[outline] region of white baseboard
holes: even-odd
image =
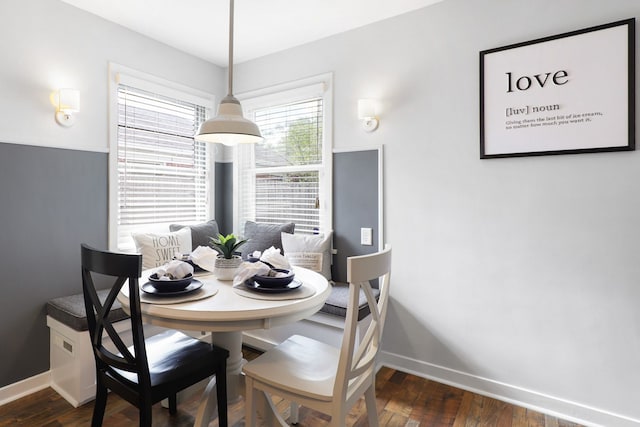
[[[50,386],[50,371],[45,372],[37,375],[8,385],[4,387],[0,388],[0,406],[41,390]]]
[[[380,364],[408,373],[449,385],[516,405],[524,407],[562,419],[593,427],[640,427],[640,420],[541,393],[441,366],[409,358],[393,353],[382,351],[379,358]]]

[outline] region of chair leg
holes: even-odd
[[[290,415],[289,419],[292,424],[298,424],[299,420],[299,403],[295,402],[292,401],[290,405]]]
[[[375,384],[371,384],[365,392],[365,400],[369,422],[369,427],[379,427],[378,420],[375,393]]]
[[[216,372],[216,388],[217,400],[218,422],[219,427],[228,427],[227,400],[227,390],[226,367],[226,360],[221,363],[219,368]]]
[[[177,393],[174,393],[168,397],[169,409],[170,416],[171,415],[175,415],[177,412]]]
[[[94,404],[94,409],[92,419],[92,427],[98,427],[102,426],[107,400],[108,392],[107,388],[103,385],[102,380],[98,376],[96,387],[96,396]]]
[[[139,423],[140,427],[152,427],[152,407],[150,402],[145,402],[143,401],[139,410]]]
[[[245,380],[246,385],[245,400],[245,427],[256,427],[256,410],[255,395],[256,391],[253,387],[253,379],[246,375]]]

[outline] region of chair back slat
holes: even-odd
[[[347,275],[350,287],[345,326],[334,390],[334,396],[344,400],[349,392],[349,387],[358,385],[357,378],[375,369],[375,360],[380,348],[380,344],[389,295],[391,264],[391,247],[387,245],[383,251],[372,254],[347,258]],[[364,334],[359,337],[357,332],[358,322],[359,300],[361,289],[364,294],[370,311],[371,320]],[[380,294],[377,301],[374,296],[370,281],[378,279]]]
[[[121,338],[119,333],[115,329],[112,323],[108,320],[111,309],[119,291],[126,279],[118,277],[103,304],[99,299],[91,271],[83,268],[83,281],[86,285],[86,290],[85,295],[88,295],[93,310],[88,311],[87,317],[91,338],[91,342],[94,349],[103,349],[95,354],[107,364],[118,365],[119,368],[129,370],[131,365],[135,363],[134,358]],[[121,356],[114,355],[102,345],[105,332],[109,338],[117,349]],[[122,357],[128,363],[122,363]],[[97,331],[92,334],[91,331]]]
[[[353,367],[354,369],[365,363],[364,359],[365,353],[369,351],[370,346],[377,345],[380,338],[379,330],[380,328],[375,326],[371,326],[373,324],[379,324],[380,320],[380,314],[378,309],[374,310],[371,310],[372,307],[377,307],[377,303],[373,294],[372,288],[365,283],[365,285],[360,285],[365,295],[370,311],[371,319],[370,327],[368,327],[364,335],[360,338],[360,342],[353,359]]]
[[[96,250],[83,243],[81,258],[83,267],[90,271],[104,275],[114,277],[133,277],[140,278],[142,269],[141,255],[116,253]]]
[[[347,259],[347,281],[350,283],[369,281],[383,276],[390,271],[391,253],[389,245],[383,250],[373,254],[349,257]]]

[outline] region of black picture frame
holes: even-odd
[[[619,21],[543,38],[486,50],[480,52],[480,159],[635,150],[635,18]]]

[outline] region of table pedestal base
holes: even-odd
[[[242,332],[214,332],[212,335],[212,341],[213,345],[227,349],[229,352],[229,357],[227,360],[227,396],[229,403],[234,403],[239,400],[244,391],[244,383],[241,384],[241,379],[242,367],[246,362],[242,354]]]
[[[229,350],[229,357],[227,361],[227,394],[229,403],[235,403],[245,395],[245,387],[244,376],[242,373],[242,367],[246,361],[242,356],[242,332],[216,332],[212,334],[212,344]],[[198,409],[195,421],[193,426],[208,426],[211,420],[217,412],[216,383],[216,379],[214,375],[210,380],[203,393]],[[277,413],[277,411],[270,398],[264,393],[256,393],[255,399],[254,403],[259,413],[267,425],[287,425]]]

